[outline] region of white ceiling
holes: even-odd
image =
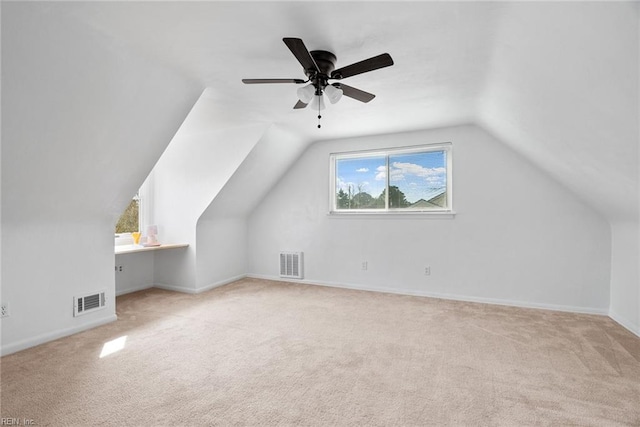
[[[605,3],[395,2],[174,2],[104,3],[57,3],[54,10],[111,39],[115,50],[124,45],[149,60],[176,69],[208,88],[211,118],[207,125],[216,128],[275,124],[305,139],[318,140],[420,129],[470,122],[481,123],[612,220],[638,218],[638,3]],[[294,109],[296,85],[242,85],[241,78],[304,78],[301,67],[281,40],[285,37],[301,37],[310,50],[323,49],[336,53],[338,68],[387,51],[394,58],[394,66],[343,80],[347,84],[378,95],[369,105],[346,98],[323,112],[323,129],[317,129],[316,112]]]
[[[374,3],[352,2],[331,3],[285,2],[236,3],[216,2],[176,3],[172,2],[106,6],[89,2],[72,8],[77,17],[120,43],[126,43],[155,60],[176,67],[211,88],[225,124],[232,122],[247,123],[253,120],[284,124],[313,139],[321,139],[422,128],[468,120],[473,116],[477,96],[483,85],[492,46],[492,34],[501,6],[493,3]],[[305,78],[302,68],[282,41],[283,37],[301,37],[309,50],[322,49],[335,53],[340,67],[386,52],[391,53],[395,66],[346,79],[345,83],[375,94],[377,98],[368,104],[345,98],[325,111],[322,131],[318,132],[316,113],[306,110],[291,110],[296,101],[296,85],[243,85],[241,78]]]

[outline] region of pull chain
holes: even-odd
[[[320,129],[321,127],[320,120],[322,117],[320,113],[320,109],[321,105],[320,103],[321,99],[320,97],[323,95],[319,95],[318,104],[318,123],[317,127]]]

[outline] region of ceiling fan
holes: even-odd
[[[371,101],[375,95],[339,82],[329,83],[329,80],[339,80],[389,66],[395,64],[388,52],[335,70],[336,56],[330,52],[322,50],[308,51],[302,40],[298,38],[283,38],[284,42],[302,66],[307,79],[241,79],[244,84],[286,83],[301,84],[310,83],[309,85],[299,88],[297,92],[299,100],[293,108],[300,109],[307,107],[309,103],[319,111],[324,109],[323,94],[326,94],[331,104],[336,103],[343,95],[365,103]],[[319,113],[318,119],[322,118]]]

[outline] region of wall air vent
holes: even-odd
[[[280,252],[280,277],[303,279],[303,252]]]
[[[74,317],[98,310],[104,308],[106,305],[105,291],[101,292],[74,297]]]

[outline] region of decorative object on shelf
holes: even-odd
[[[134,244],[137,245],[141,242],[140,241],[141,233],[139,232],[133,232],[131,233],[133,240]]]
[[[290,79],[276,78],[242,79],[242,83],[249,84],[280,83],[309,84],[296,90],[299,100],[295,105],[293,109],[301,109],[310,104],[313,109],[318,111],[318,119],[321,119],[320,111],[325,108],[323,94],[326,95],[331,104],[337,103],[343,95],[365,103],[371,101],[375,95],[341,83],[329,83],[329,80],[338,80],[390,66],[395,63],[387,52],[335,70],[336,56],[330,52],[322,50],[308,51],[302,40],[298,38],[283,38],[284,42],[301,65],[308,79]],[[322,127],[318,123],[318,128]]]
[[[151,225],[147,227],[147,231],[146,242],[142,245],[147,247],[150,246],[159,246],[160,244],[157,238],[158,230],[156,225]]]

